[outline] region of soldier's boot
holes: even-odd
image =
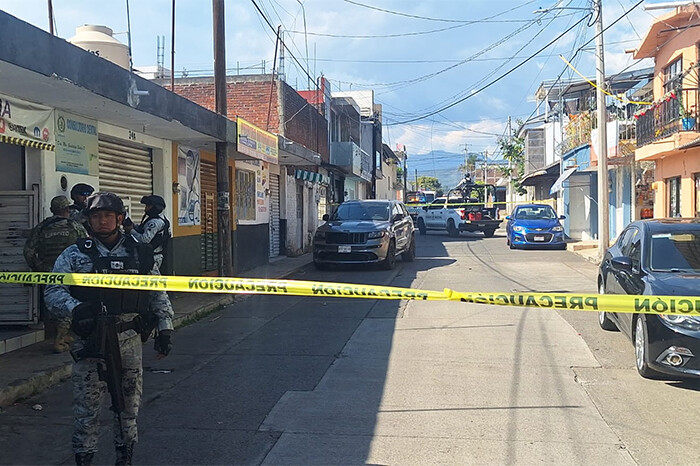
[[[129,443],[125,445],[116,445],[116,459],[115,466],[128,466],[132,465],[132,457],[133,453],[134,443]]]
[[[70,349],[70,345],[73,343],[74,339],[71,333],[70,327],[70,323],[63,322],[59,322],[57,328],[57,332],[56,337],[54,343],[54,353],[61,353],[66,351]]]
[[[92,460],[95,453],[89,452],[86,453],[77,453],[75,454],[75,458],[76,466],[89,466],[92,464]]]

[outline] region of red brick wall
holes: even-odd
[[[227,112],[229,119],[242,118],[264,130],[282,135],[320,154],[324,163],[330,160],[328,143],[327,120],[297,92],[286,83],[281,82],[284,99],[284,116],[286,123],[283,128],[280,124],[278,108],[278,81],[273,81],[267,76],[233,77],[227,78]],[[189,79],[176,80],[175,87],[176,93],[215,112],[215,91],[213,78],[193,78]]]

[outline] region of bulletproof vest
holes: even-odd
[[[159,218],[165,222],[164,226],[154,237],[149,243],[153,248],[154,252],[162,254],[166,247],[171,237],[169,220],[165,217],[159,215],[151,217],[146,213],[142,222],[136,229],[139,233],[143,233],[145,230],[145,224],[148,219],[153,218]]]
[[[150,273],[154,263],[152,247],[148,244],[141,244],[128,236],[123,243],[127,251],[127,256],[101,256],[93,240],[89,239],[80,239],[76,243],[81,252],[89,256],[93,265],[92,273],[107,274],[135,274],[146,275]],[[83,302],[102,302],[107,309],[108,314],[115,315],[127,313],[136,313],[143,314],[148,311],[150,299],[150,291],[142,290],[114,289],[105,288],[72,286],[70,291],[72,296]]]
[[[65,248],[75,243],[78,238],[77,230],[70,225],[68,218],[58,217],[51,217],[40,226],[38,234],[38,243],[37,254],[43,263],[52,265]]]

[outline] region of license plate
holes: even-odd
[[[542,242],[545,241],[545,237],[543,236],[534,236],[534,241],[538,241]]]
[[[338,247],[338,253],[350,253],[351,251],[351,246],[347,245],[341,245],[339,246]]]

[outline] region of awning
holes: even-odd
[[[538,184],[543,183],[546,181],[555,179],[559,175],[560,165],[560,161],[557,161],[537,170],[526,174],[520,181],[521,186],[534,186]]]
[[[322,174],[303,170],[299,169],[295,169],[295,178],[307,181],[314,183],[320,183],[324,182],[324,178]]]
[[[576,167],[567,169],[564,173],[562,173],[552,186],[549,193],[553,194],[561,190],[564,181],[568,179],[577,169]]]

